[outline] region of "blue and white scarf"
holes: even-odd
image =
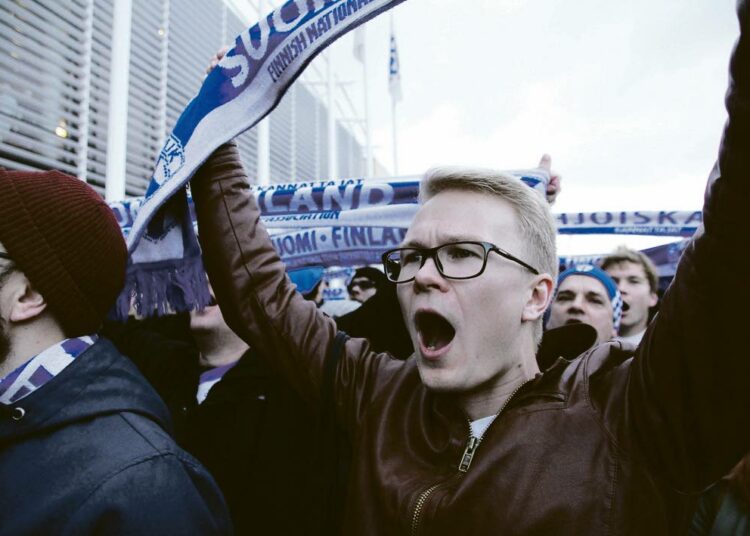
[[[54,378],[76,359],[81,354],[98,340],[98,335],[91,335],[66,339],[48,348],[30,359],[0,380],[0,403],[8,405],[15,403],[37,390]]]
[[[290,0],[237,37],[234,46],[205,80],[197,95],[184,110],[159,155],[152,178],[127,238],[130,259],[125,288],[117,302],[115,314],[120,318],[126,318],[134,296],[136,310],[143,315],[204,306],[210,301],[197,241],[191,222],[185,187],[194,173],[216,148],[256,124],[276,106],[285,92],[306,66],[323,48],[348,31],[404,0]]]
[[[418,207],[419,178],[382,179],[353,179],[277,184],[251,187],[262,213],[261,219],[271,235],[273,243],[288,269],[293,270],[307,266],[350,266],[379,263],[382,252],[399,244]],[[691,236],[702,221],[702,211],[610,211],[554,214],[559,234],[619,234],[685,237]],[[110,204],[125,234],[129,233],[143,199],[139,198]],[[543,192],[545,183],[542,169],[509,171],[533,188]],[[597,262],[593,256],[563,260],[567,267],[579,262]],[[192,201],[187,199],[192,220],[195,225]]]

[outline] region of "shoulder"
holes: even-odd
[[[145,533],[216,534],[229,533],[228,516],[221,493],[209,473],[193,458],[174,444],[164,440],[146,449],[136,449],[100,474],[98,480],[70,518],[70,525],[86,531],[85,527],[95,526],[107,533]]]
[[[587,378],[593,378],[628,366],[631,359],[635,355],[636,346],[632,344],[617,340],[614,340],[598,345],[582,355],[583,373]]]
[[[596,382],[611,373],[628,369],[630,359],[633,357],[635,349],[633,345],[623,343],[619,341],[612,341],[594,346],[574,357],[559,355],[554,362],[547,356],[546,358],[550,364],[543,374],[543,383],[547,385],[555,383],[561,391],[571,391],[579,387],[589,387],[592,382]]]

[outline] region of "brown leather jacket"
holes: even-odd
[[[726,473],[750,447],[750,355],[738,336],[750,323],[750,291],[745,263],[750,226],[745,215],[750,198],[750,120],[748,36],[744,34],[734,56],[727,104],[730,117],[704,205],[705,228],[685,251],[676,277],[635,356],[617,343],[603,344],[570,363],[561,360],[516,393],[476,447],[469,466],[460,468],[469,440],[468,420],[449,397],[432,394],[423,387],[414,360],[400,361],[371,351],[364,340],[350,338],[335,369],[334,396],[338,420],[348,432],[354,450],[345,525],[347,534],[558,534],[666,534],[680,531],[684,504],[673,490],[696,493]],[[234,147],[226,146],[215,153],[192,182],[208,273],[229,325],[252,345],[271,359],[304,395],[314,400],[319,396],[324,364],[336,334],[336,325],[296,292],[267,236]],[[747,2],[739,1],[743,31],[747,23]]]

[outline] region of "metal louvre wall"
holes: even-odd
[[[315,108],[317,123],[317,133],[316,142],[319,168],[316,171],[317,177],[321,179],[329,179],[328,174],[328,139],[327,132],[328,110],[326,106],[319,100]]]
[[[364,176],[364,155],[361,147],[350,131],[341,124],[337,124],[337,126],[338,170],[339,176],[343,178],[360,177]]]
[[[128,118],[126,170],[126,195],[139,195],[144,192],[152,175],[154,163],[163,143],[165,128],[165,103],[162,91],[167,73],[162,67],[162,56],[166,51],[167,14],[168,0],[133,0],[130,51],[130,62],[128,100]],[[176,5],[180,0],[173,0]]]
[[[297,84],[295,95],[295,116],[296,122],[294,135],[296,153],[294,174],[297,181],[301,181],[322,178],[319,162],[318,126],[317,109],[318,103],[316,98],[304,84]]]
[[[85,179],[103,192],[106,176],[108,128],[109,84],[111,60],[111,36],[113,13],[113,0],[94,0],[93,5],[93,27],[90,53],[89,102],[88,109]]]
[[[294,181],[293,165],[294,160],[294,99],[295,88],[294,84],[287,92],[270,116],[270,179],[272,183],[278,183]]]
[[[86,46],[87,7],[80,2],[38,2],[29,0],[24,2],[0,2],[0,166],[18,169],[58,169],[77,175],[80,149],[78,145],[82,127],[79,121],[85,88],[81,82],[84,68],[81,62]]]
[[[103,194],[106,177],[113,10],[114,0],[1,0],[0,5],[0,167],[15,169],[59,169],[86,180]],[[222,0],[132,0],[126,170],[126,195],[141,195],[146,190],[158,152],[183,109],[199,88],[208,59],[224,44],[233,44],[235,36],[247,27]],[[273,183],[328,178],[327,108],[310,88],[298,79],[270,116],[270,176]],[[340,176],[362,175],[362,148],[350,132],[340,124],[336,128]],[[242,158],[251,180],[258,176],[258,130],[252,129],[237,138]]]

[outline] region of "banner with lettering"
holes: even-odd
[[[138,203],[138,211],[127,236],[130,257],[124,290],[117,302],[115,316],[125,319],[133,300],[137,311],[143,315],[159,314],[169,310],[184,310],[207,305],[209,297],[198,244],[191,221],[185,186],[197,169],[217,147],[255,125],[276,106],[290,85],[317,54],[341,35],[403,1],[399,0],[289,0],[237,37],[234,46],[206,78],[199,91],[181,114],[160,153],[144,199]],[[135,202],[126,207],[135,208]]]
[[[416,211],[419,186],[418,177],[387,179],[351,179],[277,184],[251,187],[262,211],[262,220],[271,233],[274,245],[290,270],[311,265],[334,266],[351,266],[378,263],[384,250],[398,246]],[[585,213],[563,213],[555,215],[559,234],[623,234],[684,237],[690,237],[702,220],[702,211],[600,211]],[[138,198],[111,205],[125,235],[129,233],[143,200]],[[531,186],[546,183],[538,170],[518,170],[510,172]],[[191,213],[193,204],[188,200]]]

